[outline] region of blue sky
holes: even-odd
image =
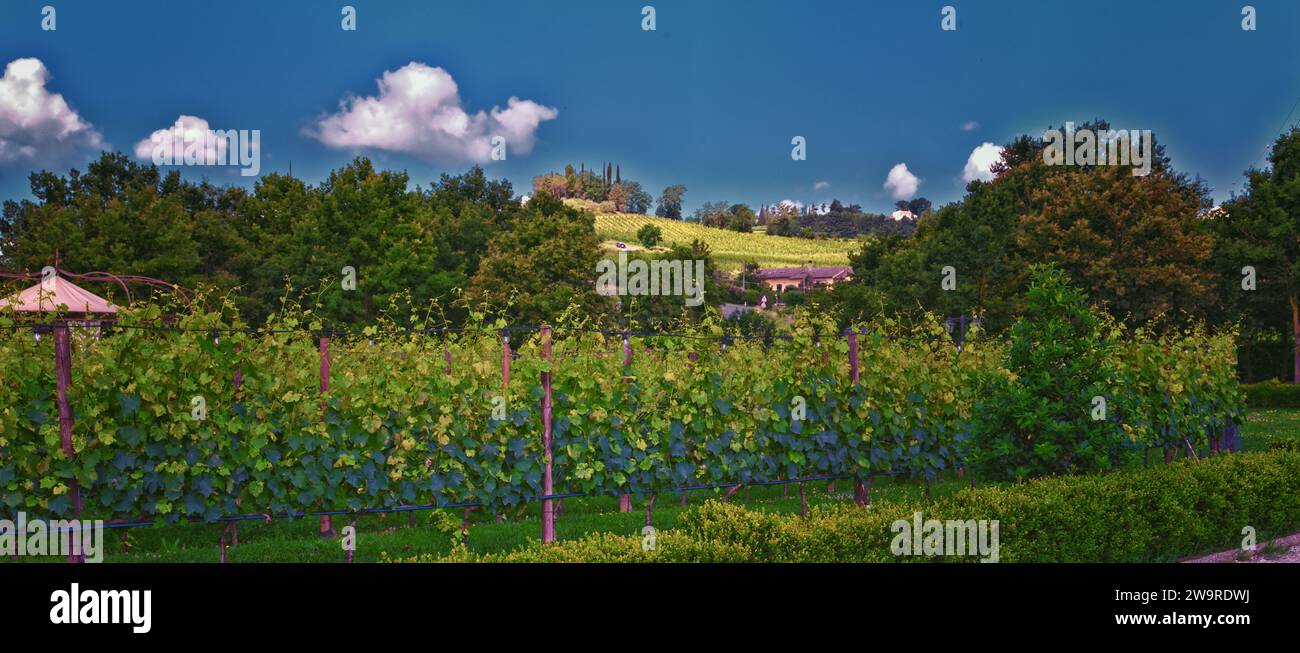
[[[47,134],[17,133],[63,123],[6,124],[4,97],[0,92],[0,198],[27,197],[26,175],[36,166],[66,172],[92,158],[90,133],[124,153],[183,115],[201,117],[214,129],[260,129],[263,173],[288,168],[313,184],[360,152],[422,184],[472,165],[456,146],[352,147],[324,142],[321,124],[349,96],[378,96],[377,79],[413,63],[444,70],[458,85],[458,107],[471,117],[518,97],[554,114],[526,134],[532,150],[486,166],[490,175],[509,178],[523,194],[533,176],[572,163],[613,161],[656,196],[665,184],[685,183],[688,210],[705,201],[846,201],[884,212],[895,200],[882,186],[890,168],[901,162],[921,180],[917,193],[941,204],[961,198],[963,166],[974,148],[1064,123],[1103,116],[1117,128],[1154,130],[1179,169],[1205,178],[1221,202],[1282,128],[1300,118],[1288,113],[1300,97],[1300,2],[1256,0],[1258,30],[1241,30],[1241,1],[909,0],[905,2],[590,0],[432,1],[120,2],[6,0],[0,6],[0,65],[33,57],[45,66],[44,92],[60,95],[86,127],[78,148]],[[234,168],[188,168],[186,177],[248,185]],[[41,8],[48,3],[57,9],[57,31],[41,31]],[[940,30],[941,6],[957,8],[957,31]],[[790,140],[797,135],[807,138],[807,161],[792,161]],[[340,7],[357,7],[357,31],[342,31]],[[656,7],[657,30],[642,31],[641,7]],[[34,147],[26,156],[11,154],[23,144]]]

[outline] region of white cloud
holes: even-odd
[[[229,143],[226,138],[210,129],[209,123],[202,118],[181,114],[172,125],[155,131],[135,145],[134,153],[137,158],[160,164],[176,161],[177,166],[185,157],[187,147],[195,150],[189,154],[208,164],[223,163],[228,161],[226,154]],[[254,140],[250,148],[251,156],[257,156],[258,141]],[[240,152],[235,151],[230,153],[237,162]],[[173,145],[179,145],[178,151],[173,152]],[[179,143],[176,136],[179,131]],[[237,147],[241,144],[236,140]]]
[[[34,58],[22,58],[9,62],[0,81],[0,166],[38,163],[42,165],[52,165],[69,157],[103,147],[102,135],[71,109],[61,94],[49,92],[45,84],[51,77],[43,62]]]
[[[969,132],[976,129],[981,125],[975,121],[968,121],[961,126],[962,131]]]
[[[831,183],[827,181],[819,181],[815,182],[813,188],[815,192],[824,190],[830,188]]]
[[[968,182],[976,180],[991,181],[995,175],[990,168],[1002,158],[1003,148],[986,141],[972,151],[964,167],[962,176],[963,180]]]
[[[396,71],[385,71],[378,81],[379,96],[351,96],[340,101],[340,112],[322,117],[305,133],[333,149],[376,149],[409,154],[432,162],[449,163],[491,161],[493,136],[503,137],[508,155],[526,155],[533,149],[539,124],[558,117],[558,109],[510,96],[505,109],[495,106],[488,112],[469,113],[463,108],[456,81],[444,69],[412,61]]]
[[[898,163],[889,171],[883,187],[890,192],[893,198],[897,200],[911,199],[916,193],[920,184],[921,180],[909,171],[905,163]]]

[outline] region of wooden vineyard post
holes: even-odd
[[[694,372],[694,364],[697,360],[697,353],[691,350],[688,354],[688,358],[692,365],[692,372]],[[684,508],[687,504],[687,496],[685,491],[680,492],[680,506]],[[652,504],[653,502],[653,496],[652,498]]]
[[[542,492],[544,497],[550,497],[553,493],[552,460],[552,374],[549,368],[541,373],[541,381],[543,386],[542,409],[543,433],[543,483]],[[543,498],[542,541],[545,546],[555,543],[555,517],[553,500],[549,498]],[[549,363],[552,359],[551,331],[549,326],[543,325],[540,332],[543,359]]]
[[[235,369],[233,380],[234,392],[238,393],[242,386],[242,364]],[[236,353],[242,353],[242,344],[236,344],[235,349]]]
[[[859,381],[860,377],[859,366],[859,347],[856,334],[851,331],[846,329],[849,349],[850,377],[852,383],[856,385]]]
[[[500,393],[504,399],[510,387],[510,330],[502,329],[500,332]],[[497,512],[497,524],[502,523],[507,517]]]
[[[829,479],[825,488],[825,492],[829,495],[835,493],[836,489],[836,479],[832,478]],[[822,349],[823,357],[823,362],[827,362],[829,360],[830,352],[830,347]],[[820,349],[822,342],[821,344],[820,334],[816,338],[816,344]]]
[[[452,375],[452,358],[449,346],[444,344],[444,371],[449,380]],[[463,512],[462,527],[462,544],[467,544],[468,528],[468,508]],[[414,510],[408,513],[408,527],[414,527]],[[437,499],[435,495],[432,502],[436,510]],[[447,336],[444,332],[444,338]]]
[[[860,381],[860,367],[859,344],[856,334],[850,329],[846,329],[847,336],[851,386],[856,387]],[[870,491],[869,486],[859,474],[854,479],[854,504],[860,506],[867,505],[870,501]]]
[[[511,351],[508,333],[503,331],[502,338],[503,338],[502,361],[503,391],[508,387],[510,376],[510,367]]]
[[[632,355],[632,350],[628,334],[625,332],[622,339],[624,359],[623,361],[624,369],[624,376],[627,381],[631,382],[631,376],[632,372],[631,367],[633,362]],[[619,504],[619,512],[631,512],[632,508],[631,497],[629,493],[625,492],[620,495]]]
[[[70,460],[76,460],[72,437],[74,419],[68,397],[68,393],[71,380],[71,352],[69,326],[64,323],[54,325],[54,339],[56,368],[57,404],[59,415],[59,430],[61,447]],[[80,530],[82,505],[78,481],[74,478],[69,482],[70,494],[75,519]],[[69,531],[64,535],[67,555],[67,562],[74,563],[84,562],[84,555],[74,552],[74,538],[82,537]]]
[[[322,417],[328,408],[328,403],[325,397],[328,392],[330,383],[330,355],[329,351],[330,339],[326,333],[319,338],[320,374],[320,390],[322,397],[321,403]],[[325,515],[320,518],[319,534],[323,538],[333,538],[335,533],[332,527],[331,516]]]
[[[226,550],[226,542],[225,537],[228,532],[231,537],[231,547],[238,547],[238,523],[234,521],[230,521],[223,531],[221,545],[221,562],[226,562],[227,555]],[[232,401],[236,400],[238,394],[242,386],[242,365],[238,365],[234,371],[233,378],[233,384]],[[213,334],[213,340],[215,345],[219,345],[220,343],[218,330],[214,329]],[[236,343],[235,350],[237,354],[242,352],[242,344]],[[238,505],[240,499],[236,498],[236,504]]]

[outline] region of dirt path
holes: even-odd
[[[1300,563],[1300,532],[1257,545],[1254,552],[1246,552],[1237,549],[1224,551],[1200,557],[1186,559],[1181,562],[1188,563]]]

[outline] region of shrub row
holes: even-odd
[[[1260,383],[1248,384],[1242,384],[1241,387],[1245,394],[1247,405],[1252,408],[1300,408],[1300,384],[1283,383],[1275,379],[1271,379]]]
[[[1001,562],[1115,562],[1172,561],[1185,556],[1241,546],[1244,526],[1255,527],[1259,540],[1300,529],[1300,452],[1280,450],[1267,453],[1227,455],[1100,475],[1049,478],[1016,485],[964,491],[927,504],[903,503],[857,508],[846,505],[814,508],[807,520],[711,501],[682,514],[679,529],[659,533],[654,551],[644,551],[640,536],[599,534],[545,548],[536,543],[505,554],[475,555],[462,550],[445,557],[423,556],[403,559],[410,562],[673,562],[708,561],[834,562],[977,561],[979,556],[953,557],[895,556],[891,551],[895,520],[911,521],[916,510],[927,520],[998,520]]]

